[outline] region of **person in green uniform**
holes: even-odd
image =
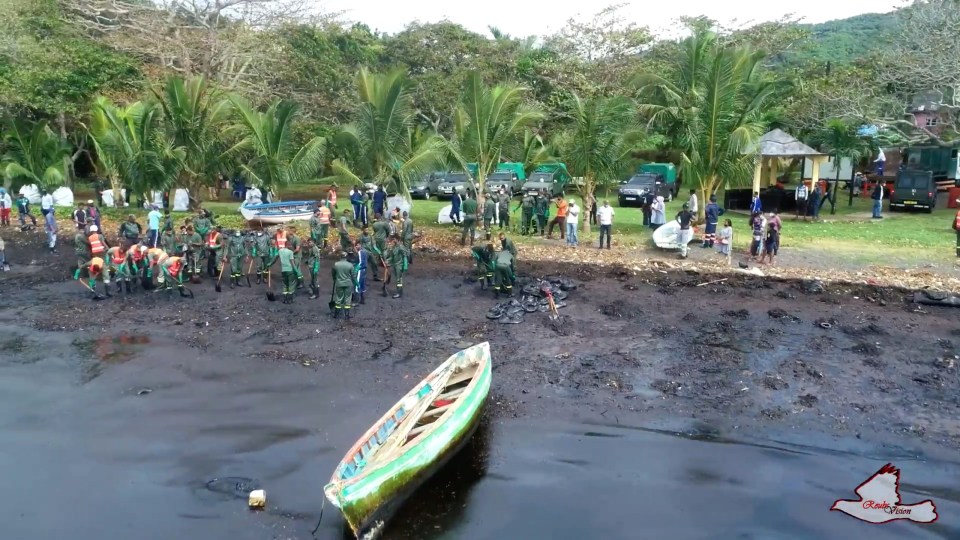
[[[304,286],[304,282],[301,267],[303,256],[300,238],[296,234],[296,230],[294,226],[288,227],[287,240],[287,246],[294,252],[293,269],[296,279],[296,288],[301,290]]]
[[[403,219],[402,230],[402,238],[403,244],[408,254],[408,264],[412,264],[413,254],[412,244],[414,236],[414,224],[412,219],[405,210],[402,214]]]
[[[196,274],[200,275],[203,261],[207,256],[207,250],[203,246],[207,239],[209,233],[213,226],[212,221],[208,216],[207,211],[199,207],[196,217],[193,222],[195,231],[201,238],[201,248],[197,254],[196,267]]]
[[[376,266],[373,276],[373,281],[381,281],[379,273],[387,268],[386,260],[384,256],[387,248],[387,239],[389,235],[389,224],[382,214],[376,214],[373,226],[374,236],[373,234],[374,243],[372,251],[374,258],[374,266]]]
[[[214,230],[218,233],[212,245],[208,239],[206,248],[207,254],[207,269],[209,277],[218,277],[222,269],[223,261],[223,252],[225,245],[224,235],[221,226],[216,226]]]
[[[535,199],[531,193],[525,193],[519,206],[522,210],[521,219],[522,219],[520,228],[521,230],[521,235],[525,236],[529,234],[531,224],[533,217],[535,203]]]
[[[166,252],[171,255],[177,255],[176,246],[176,237],[172,229],[163,229],[160,238],[160,247]]]
[[[517,256],[517,249],[515,245],[511,239],[507,238],[504,233],[500,233],[499,237],[501,249],[509,252],[512,256],[511,266],[511,270],[515,275],[516,271],[515,268],[515,264]]]
[[[368,251],[368,253],[372,253],[373,249],[374,241],[372,236],[370,234],[369,229],[366,225],[361,228],[361,234],[359,238],[355,243],[355,248],[358,244]]]
[[[469,234],[470,245],[473,245],[476,231],[477,211],[477,203],[470,192],[468,192],[462,206],[463,218],[463,222],[461,238],[461,245],[466,245],[466,239]]]
[[[498,200],[499,228],[501,231],[505,228],[509,231],[510,221],[510,203],[511,197],[506,191],[502,191],[499,196]]]
[[[495,215],[497,202],[491,198],[485,201],[483,212],[483,227],[486,239],[490,240],[491,230],[491,224]]]
[[[142,231],[142,226],[136,222],[136,216],[132,214],[127,216],[127,220],[120,225],[119,231],[119,235],[123,242],[124,249],[128,249],[139,242]]]
[[[541,191],[539,195],[537,196],[535,204],[535,210],[538,232],[541,237],[545,236],[549,213],[550,201],[545,192],[546,191]]]
[[[89,242],[83,230],[78,230],[74,237],[75,249],[75,253],[77,260],[77,267],[79,268],[83,266],[87,261],[91,259],[91,254]]]
[[[348,259],[348,255],[345,251],[340,260],[335,263],[332,268],[333,288],[333,318],[339,318],[341,314],[348,320],[350,319],[351,301],[352,293],[355,289],[357,285],[354,272],[355,264]]]
[[[396,291],[392,298],[401,298],[403,293],[403,277],[408,267],[408,253],[405,247],[399,243],[397,237],[391,237],[386,257],[388,265],[390,266],[390,275],[395,281]],[[386,284],[384,284],[384,292],[386,292]]]
[[[481,286],[481,290],[486,290],[487,286],[492,286],[492,282],[494,275],[494,256],[495,254],[493,244],[488,242],[485,246],[476,246],[472,248],[472,255],[476,263],[478,280]]]
[[[163,231],[173,231],[174,229],[173,219],[170,212],[169,208],[164,210],[164,220],[161,229]]]
[[[283,282],[283,304],[289,304],[293,302],[293,295],[295,290],[294,252],[286,246],[277,250],[277,256],[280,262],[282,282]]]
[[[310,282],[309,286],[311,292],[310,299],[315,299],[319,297],[318,276],[320,267],[321,251],[315,240],[311,238],[305,241],[303,259],[310,277]]]
[[[186,248],[185,258],[188,266],[187,270],[190,275],[201,276],[201,263],[203,248],[203,238],[193,227],[193,225],[188,225],[186,229]]]
[[[513,256],[508,250],[502,250],[496,253],[495,260],[494,287],[495,297],[499,297],[501,292],[505,293],[507,296],[511,296],[514,277],[512,269],[513,263]]]
[[[262,230],[258,230],[255,235],[252,242],[251,254],[254,260],[258,261],[256,274],[257,276],[256,282],[258,285],[266,281],[270,266],[272,263],[273,253],[271,252],[270,239],[266,236]]]
[[[349,234],[349,229],[351,221],[351,210],[345,209],[338,223],[338,230],[340,237],[340,247],[343,252],[348,252],[352,247],[352,241]]]
[[[236,286],[240,286],[240,280],[243,275],[243,260],[246,253],[246,249],[241,231],[237,229],[229,240],[227,247],[227,256],[229,259],[231,269],[230,284],[230,289]]]
[[[320,220],[319,217],[320,211],[318,207],[313,214],[309,221],[310,233],[310,238],[316,243],[320,244],[321,234]]]

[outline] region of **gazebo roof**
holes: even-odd
[[[790,157],[813,156],[821,156],[826,154],[819,152],[783,131],[779,129],[774,129],[761,137],[759,146],[761,156],[766,157]]]

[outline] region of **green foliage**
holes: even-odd
[[[812,25],[798,25],[810,33],[810,38],[800,47],[787,56],[786,61],[791,65],[818,64],[822,65],[829,62],[835,65],[849,64],[883,50],[888,46],[897,25],[898,13],[873,13]]]
[[[325,140],[320,137],[315,137],[299,148],[293,143],[292,133],[296,118],[297,106],[291,102],[276,101],[264,112],[259,112],[242,98],[234,97],[231,100],[235,108],[236,123],[232,129],[240,138],[233,150],[238,152],[247,150],[251,157],[241,167],[248,180],[274,192],[280,187],[318,177],[325,150]]]
[[[70,148],[49,127],[45,122],[32,123],[24,120],[14,120],[6,125],[4,131],[4,144],[6,151],[3,157],[4,187],[15,192],[25,185],[35,184],[39,189],[52,190],[64,183],[64,160],[69,154]]]

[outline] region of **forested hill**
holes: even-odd
[[[791,63],[805,64],[809,62],[843,64],[851,63],[883,48],[887,43],[896,24],[896,14],[892,12],[881,14],[872,13],[811,25],[800,25],[812,36],[802,48],[798,49],[790,59]]]

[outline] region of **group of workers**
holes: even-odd
[[[74,276],[78,281],[85,270],[89,279],[83,284],[98,298],[97,281],[102,282],[105,296],[111,296],[111,278],[115,283],[116,293],[132,293],[139,282],[145,288],[157,288],[171,294],[175,286],[182,296],[192,296],[183,280],[198,280],[204,272],[219,283],[228,276],[230,288],[241,286],[244,280],[249,287],[251,274],[255,275],[257,284],[271,285],[271,269],[279,263],[284,303],[292,303],[297,290],[309,287],[311,300],[319,297],[318,279],[323,251],[326,247],[332,209],[324,200],[310,219],[310,237],[301,240],[294,227],[280,227],[269,233],[262,231],[225,231],[223,227],[215,224],[213,214],[201,207],[195,217],[189,218],[175,231],[172,219],[165,219],[158,241],[152,246],[150,237],[141,239],[142,229],[132,214],[120,227],[117,245],[110,245],[99,226],[92,222],[79,226],[75,239],[77,266]],[[377,214],[372,236],[365,225],[354,238],[348,209],[338,225],[340,258],[331,269],[333,284],[330,306],[335,318],[348,318],[354,305],[365,303],[367,273],[371,263],[383,272],[372,271],[374,281],[382,281],[382,296],[388,296],[387,287],[392,281],[395,287],[393,298],[401,298],[403,294],[403,279],[412,260],[413,223],[406,212],[395,211],[391,220]],[[225,268],[229,263],[230,271],[226,277]],[[304,269],[310,278],[307,285]]]
[[[477,278],[482,290],[493,289],[495,297],[499,297],[501,293],[511,297],[513,290],[513,285],[516,280],[516,264],[517,250],[513,242],[502,231],[499,235],[500,250],[495,249],[489,233],[487,235],[487,243],[483,246],[475,246],[471,248],[472,256],[476,264]]]
[[[466,245],[468,237],[472,246],[477,235],[478,222],[482,224],[482,229],[488,237],[492,234],[492,226],[498,224],[500,230],[510,229],[511,212],[510,205],[513,196],[501,188],[498,193],[487,193],[482,207],[469,191],[464,197],[457,192],[453,196],[450,216],[453,223],[462,227],[461,245]],[[521,210],[521,220],[519,226],[519,233],[524,236],[531,234],[552,237],[554,227],[559,226],[560,239],[565,239],[569,231],[566,225],[570,203],[562,196],[550,197],[544,189],[538,192],[526,192],[513,211]],[[556,204],[556,215],[550,220],[551,204]]]

